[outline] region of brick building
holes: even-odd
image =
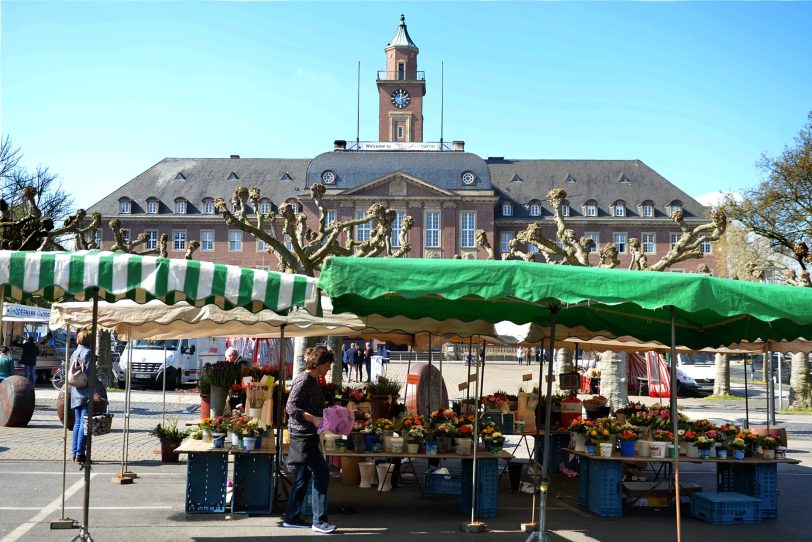
[[[708,222],[708,209],[639,160],[517,160],[501,157],[484,158],[464,151],[464,142],[423,142],[423,100],[426,93],[426,78],[416,63],[419,50],[411,38],[402,15],[395,36],[385,49],[385,70],[378,72],[376,82],[379,93],[379,142],[336,142],[334,149],[312,158],[294,159],[254,158],[165,158],[91,207],[92,211],[101,211],[105,222],[117,217],[132,237],[146,231],[154,244],[163,232],[169,236],[170,256],[182,257],[188,242],[195,239],[202,243],[196,258],[250,266],[276,268],[276,259],[266,251],[263,243],[237,229],[229,228],[214,210],[213,200],[220,195],[228,200],[236,186],[258,186],[263,196],[259,211],[266,211],[287,202],[297,202],[311,224],[317,223],[316,210],[309,198],[309,187],[318,182],[328,188],[324,199],[329,221],[335,219],[342,221],[364,215],[372,202],[382,204],[416,220],[410,236],[411,257],[484,258],[486,253],[475,246],[474,231],[483,228],[496,251],[507,251],[507,242],[530,223],[541,222],[544,233],[552,238],[555,228],[546,194],[553,188],[563,188],[569,194],[563,209],[569,227],[579,236],[590,236],[600,247],[611,241],[618,247],[622,267],[628,266],[628,239],[639,238],[652,264],[665,254],[681,231],[670,218],[672,212],[682,209],[687,223],[692,225]],[[693,259],[674,266],[673,270],[694,271],[701,261]],[[358,226],[355,238],[362,241],[369,235],[371,225]],[[702,262],[715,270],[709,242]],[[109,230],[102,233],[101,245],[108,249],[112,242]],[[281,221],[274,226],[281,238]]]

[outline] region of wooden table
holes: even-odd
[[[616,450],[611,457],[594,456],[571,449],[565,450],[581,458],[579,469],[579,504],[600,516],[615,517],[622,517],[623,493],[622,483],[623,473],[623,463],[654,464],[673,466],[676,462],[705,463],[715,463],[717,471],[717,491],[741,493],[761,499],[761,517],[777,518],[777,464],[800,464],[798,460],[785,458],[770,460],[753,457],[737,460],[730,457],[723,459],[716,458],[704,459],[681,456],[677,458],[623,457]]]

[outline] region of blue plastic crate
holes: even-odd
[[[589,500],[589,468],[591,461],[581,458],[579,461],[579,483],[578,504],[587,508]]]
[[[227,453],[189,453],[187,464],[186,497],[186,504],[185,509],[187,514],[200,513],[222,513],[226,511],[226,488],[228,468]]]
[[[761,502],[761,517],[777,518],[777,466],[773,464],[717,463],[717,491],[722,492],[735,492],[759,498]]]
[[[730,492],[716,493],[703,493],[695,493],[692,497],[691,516],[709,523],[721,525],[736,524],[754,524],[761,523],[760,499],[743,494]]]
[[[569,452],[562,449],[568,447],[570,440],[570,433],[552,432],[550,442],[550,454],[551,460],[549,466],[549,470],[550,474],[562,474],[559,468],[560,464],[569,462]],[[537,437],[536,442],[535,459],[541,465],[543,461],[543,437]]]
[[[510,412],[483,412],[480,418],[482,422],[494,422],[498,431],[505,435],[514,434],[514,414]]]
[[[441,474],[426,473],[424,479],[424,494],[461,495],[461,478],[459,473]]]
[[[257,514],[270,514],[272,509],[274,490],[274,457],[266,454],[235,454],[234,459],[234,478],[233,511]]]
[[[588,509],[599,516],[608,517],[621,517],[623,501],[622,494],[622,479],[623,463],[616,461],[604,461],[596,460],[587,460],[589,464],[588,497],[587,505]]]
[[[474,512],[476,517],[496,517],[498,507],[498,465],[496,459],[483,459],[477,461],[476,486],[476,504]],[[471,509],[472,493],[473,459],[463,459],[461,473],[461,489],[460,508],[463,513],[470,513]]]

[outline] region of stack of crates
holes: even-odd
[[[607,461],[591,460],[589,467],[589,481],[587,506],[590,511],[602,517],[620,517],[622,513],[622,479],[623,463],[616,461]]]
[[[692,496],[691,516],[717,525],[742,524],[754,524],[761,523],[760,499],[739,493],[732,492],[716,493],[699,492]]]
[[[740,464],[718,463],[717,468],[717,492],[736,492],[755,497],[761,500],[761,518],[777,518],[777,468],[775,464]]]
[[[476,486],[476,504],[474,512],[476,517],[493,517],[497,516],[498,502],[498,472],[497,459],[477,459]],[[470,513],[471,509],[473,477],[473,459],[463,459],[460,481],[461,485],[461,491],[460,508],[463,513]]]

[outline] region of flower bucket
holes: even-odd
[[[636,441],[631,440],[627,441],[620,441],[620,450],[621,456],[626,457],[634,457],[636,445]]]
[[[228,390],[225,388],[217,386],[211,386],[209,402],[210,407],[209,410],[209,414],[212,419],[222,415],[225,407],[226,399],[228,395]]]
[[[611,457],[614,446],[612,442],[601,442],[599,447],[600,451],[600,457]]]
[[[378,435],[372,434],[365,434],[365,446],[367,451],[375,451],[375,445],[379,443]]]
[[[437,436],[437,443],[438,453],[450,453],[453,448],[453,438],[446,436]]]
[[[709,459],[710,457],[710,449],[708,448],[697,448],[698,456],[701,459]]]
[[[637,440],[636,443],[636,451],[638,456],[643,457],[650,457],[651,453],[651,441],[643,440]]]
[[[737,460],[742,460],[745,458],[745,454],[744,450],[740,450],[736,449],[738,450],[734,450],[734,458]]]
[[[591,444],[585,444],[584,451],[587,455],[594,456],[596,455],[596,450],[597,446],[593,443],[589,443]]]
[[[762,455],[763,459],[765,459],[772,460],[776,458],[776,453],[775,449],[765,449],[762,451]]]
[[[340,436],[335,434],[325,433],[323,436],[323,443],[325,451],[334,451],[336,448],[336,441]]]
[[[728,451],[726,447],[718,446],[720,447],[716,447],[716,457],[719,459],[726,459],[728,455]]]
[[[574,450],[583,452],[585,449],[586,435],[579,433],[572,433],[574,439],[575,445]]]
[[[232,446],[241,447],[241,438],[239,434],[237,433],[232,432],[231,435],[231,442]]]
[[[473,440],[469,438],[456,438],[456,453],[460,455],[470,455],[472,451]]]
[[[356,432],[350,434],[353,450],[354,452],[358,453],[362,453],[366,451],[366,434]]]
[[[425,446],[426,454],[430,456],[436,456],[438,452],[438,446],[437,442],[433,442],[427,441],[426,443],[425,441]]]
[[[212,439],[212,435],[210,431],[206,429],[202,429],[202,442],[210,442]]]
[[[667,443],[663,442],[652,442],[650,449],[652,458],[662,459],[666,457]]]
[[[685,445],[686,453],[685,455],[690,458],[699,458],[699,452],[697,447],[695,443],[691,442],[686,442]]]
[[[214,433],[213,435],[212,433],[212,440],[213,448],[224,448],[225,436],[227,435],[218,433]]]
[[[256,437],[255,445],[255,449],[259,450],[262,446],[262,437]]]
[[[415,454],[419,452],[419,448],[420,444],[418,443],[407,443],[407,449],[408,453],[413,454]]]
[[[666,447],[666,457],[671,458],[676,458],[677,455],[675,446],[671,443],[668,443]]]
[[[256,437],[249,437],[247,436],[242,438],[243,444],[243,449],[246,451],[250,451],[255,449],[256,443]]]

